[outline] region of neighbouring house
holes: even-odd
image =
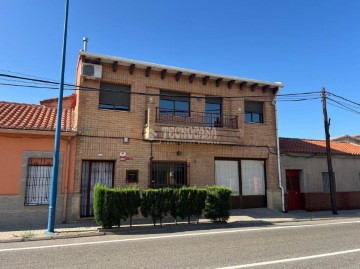
[[[360,135],[356,135],[352,136],[348,135],[345,135],[337,137],[331,139],[332,141],[341,142],[353,143],[354,144],[360,145]]]
[[[283,84],[228,76],[91,53],[82,51],[79,56],[77,71],[76,116],[77,135],[74,186],[72,201],[72,209],[73,219],[93,216],[92,202],[94,185],[98,182],[110,186],[137,186],[141,188],[190,185],[202,187],[217,184],[231,187],[233,192],[233,206],[239,208],[267,207],[281,209],[281,194],[278,184],[276,138],[276,111],[274,102],[277,92]]]
[[[281,166],[283,182],[286,188],[286,200],[287,210],[300,210],[304,209],[309,211],[322,210],[331,210],[330,193],[325,140],[300,139],[294,138],[280,138]],[[331,146],[332,164],[335,178],[336,188],[336,200],[338,209],[360,209],[360,145],[344,142],[331,141]]]
[[[42,105],[24,104],[0,101],[0,196],[0,226],[23,224],[42,225],[47,223],[49,204],[49,190],[53,155],[55,122],[57,110],[54,106],[58,99],[43,100]],[[76,99],[74,95],[64,98],[64,108],[62,116],[62,121],[58,189],[56,219],[58,223],[71,217],[71,195],[73,191],[73,181],[75,157],[76,134],[74,128],[74,107]]]

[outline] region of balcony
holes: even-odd
[[[238,129],[238,116],[228,115],[216,113],[208,113],[191,111],[187,111],[175,110],[177,111],[172,110],[160,109],[158,106],[156,109],[156,122],[160,123],[189,125],[191,126],[212,127],[221,128]]]
[[[145,140],[156,141],[190,142],[212,144],[240,144],[240,133],[238,120],[238,116],[234,115],[215,113],[209,113],[193,111],[179,110],[172,110],[160,109],[158,106],[147,109],[145,122],[144,137]]]

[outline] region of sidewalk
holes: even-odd
[[[339,211],[339,215],[332,215],[331,211],[310,212],[300,211],[285,213],[278,211],[264,208],[258,209],[241,209],[231,210],[231,216],[227,224],[213,224],[207,219],[200,219],[199,225],[174,225],[174,220],[170,217],[166,217],[163,222],[163,228],[158,223],[155,229],[159,232],[171,229],[172,232],[197,229],[236,227],[244,227],[266,225],[273,225],[277,223],[307,221],[341,219],[355,219],[360,220],[360,210],[355,210]],[[132,232],[153,233],[154,229],[153,225],[150,219],[139,219],[133,219],[133,228],[129,227],[128,222],[124,222],[120,229],[116,229],[104,230],[92,220],[85,221],[69,224],[61,224],[55,225],[55,234],[46,234],[46,224],[42,227],[30,226],[0,227],[0,243],[13,242],[42,240],[59,239],[92,236],[98,236],[113,233]],[[186,223],[182,221],[178,224]]]

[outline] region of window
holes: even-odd
[[[245,101],[245,122],[248,123],[263,123],[263,103],[259,102]]]
[[[150,187],[163,187],[170,186],[179,187],[187,184],[187,180],[188,164],[185,162],[176,162],[158,161],[154,161],[150,163],[151,169],[151,178]]]
[[[138,176],[139,170],[126,170],[126,182],[129,183],[137,183],[138,181]]]
[[[51,177],[52,163],[52,158],[47,159],[39,158],[29,158],[28,162],[27,171],[27,175],[25,197],[25,205],[49,205],[49,193]]]
[[[330,193],[330,182],[329,173],[327,172],[322,172],[322,178],[323,192],[326,193]],[[335,186],[335,175],[333,172],[334,182],[334,188]]]
[[[161,96],[160,97],[160,115],[172,116],[176,116],[189,117],[190,115],[190,97],[189,95],[171,92],[164,91],[160,91]]]
[[[264,161],[254,160],[242,160],[241,163],[241,168],[242,190],[242,196],[257,195],[265,195],[265,184],[264,165]]]
[[[130,86],[124,85],[118,85],[103,83],[102,82],[100,86],[99,103],[99,108],[103,109],[124,110],[129,111],[130,109]]]
[[[211,127],[222,127],[222,100],[221,98],[213,97],[206,97],[205,103],[206,119],[206,126]]]
[[[219,185],[229,187],[232,189],[232,195],[239,195],[239,176],[238,165],[238,161],[216,160],[215,161],[216,181],[216,185]]]

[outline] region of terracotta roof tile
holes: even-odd
[[[313,140],[309,139],[289,138],[280,138],[280,152],[285,153],[287,152],[298,153],[326,154],[326,145],[325,140]],[[332,154],[355,155],[360,155],[360,146],[350,143],[330,141],[331,149]]]
[[[28,104],[23,104],[10,102],[0,101],[0,128],[7,129],[37,130],[44,130],[53,131],[55,130],[57,109],[50,107],[46,107],[42,105]],[[63,109],[62,114],[62,122],[61,127],[62,131],[74,131],[73,121],[74,113],[74,109]]]

